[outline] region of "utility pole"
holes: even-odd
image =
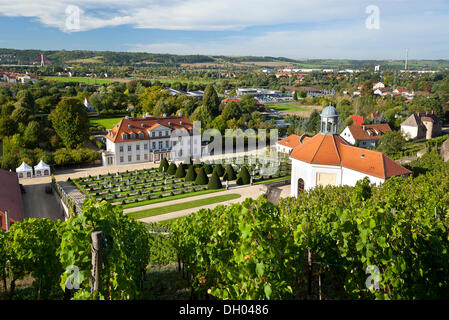
[[[5,228],[6,232],[8,232],[10,227],[9,222],[9,214],[7,210],[5,210],[5,220],[6,220],[5,224]]]

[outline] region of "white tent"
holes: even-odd
[[[50,166],[41,160],[35,167],[34,165],[34,172],[36,177],[45,176],[50,176]]]
[[[33,172],[32,167],[31,167],[24,162],[22,162],[22,163],[16,170],[17,173],[19,178],[32,178],[33,174]]]

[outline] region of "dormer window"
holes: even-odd
[[[128,138],[128,134],[127,133],[123,133],[122,136],[123,140],[127,140]]]
[[[131,139],[136,139],[136,134],[134,133],[131,134]]]
[[[144,134],[145,133],[141,132],[139,134],[139,139],[144,139]]]

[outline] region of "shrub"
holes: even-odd
[[[211,179],[210,179],[207,187],[209,188],[207,189],[221,189],[222,187],[221,181],[216,172],[214,172],[211,177]]]
[[[211,166],[207,163],[206,162],[203,166],[204,169],[206,174],[211,174],[213,170]]]
[[[242,166],[237,179],[237,184],[249,184],[250,182],[250,175],[246,166]],[[239,183],[239,179],[240,177],[240,182],[242,183]]]
[[[167,172],[169,165],[169,164],[166,158],[163,158],[160,163],[159,170],[162,172]]]
[[[189,167],[187,173],[185,177],[185,181],[195,181],[195,180],[197,177],[197,175],[194,169],[193,165],[189,165]]]
[[[222,165],[220,163],[215,165],[213,170],[217,172],[218,176],[221,177],[224,175],[225,171]]]
[[[231,181],[232,181],[236,179],[236,174],[231,164],[228,164],[226,167],[225,175],[222,177],[226,176],[226,179],[224,180]]]
[[[199,171],[198,175],[195,180],[195,184],[198,185],[207,185],[209,181],[209,180],[203,168],[201,167]]]
[[[176,171],[177,171],[177,167],[175,163],[173,161],[169,166],[167,170],[167,174],[171,175],[175,175]]]

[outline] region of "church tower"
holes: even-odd
[[[338,112],[334,106],[330,105],[328,107],[324,108],[321,114],[321,127],[320,132],[323,134],[327,134],[331,135],[338,134],[338,124],[339,116]]]

